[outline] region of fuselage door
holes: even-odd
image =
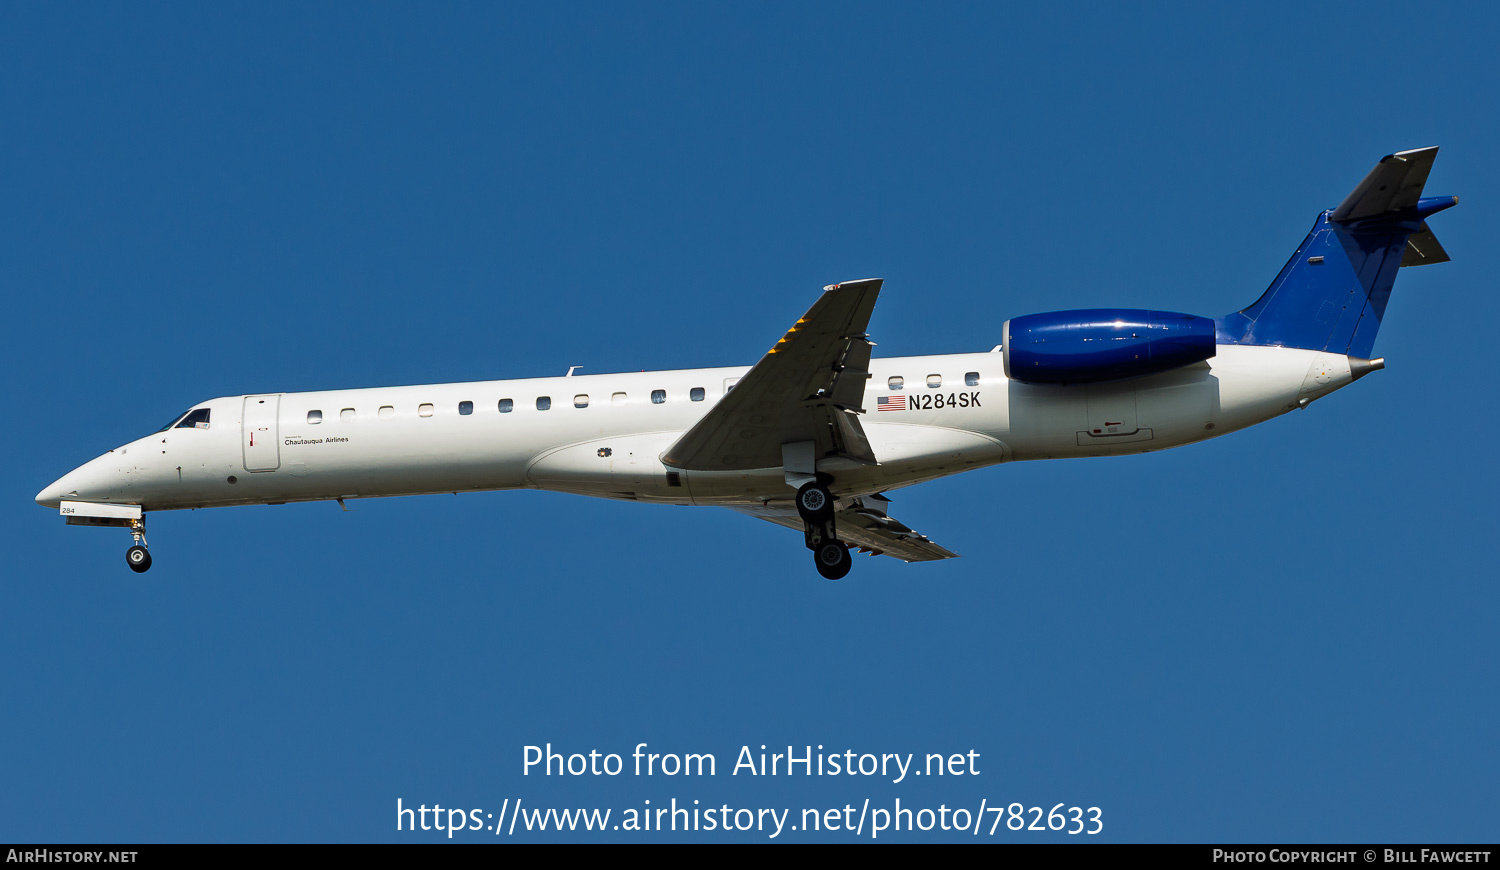
[[[244,467],[247,472],[276,471],[280,466],[279,454],[278,419],[280,394],[245,397],[242,421],[242,436]]]
[[[1135,434],[1139,429],[1136,416],[1136,389],[1133,381],[1126,380],[1087,385],[1088,435],[1095,437],[1105,437]]]

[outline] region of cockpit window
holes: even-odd
[[[157,431],[159,432],[164,432],[174,427],[174,425],[185,415],[179,414],[178,417],[175,417]]]
[[[175,428],[190,428],[205,429],[209,427],[210,413],[210,408],[200,408],[192,411],[182,418],[182,420],[176,424]]]

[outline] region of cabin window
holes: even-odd
[[[586,408],[589,404],[589,396],[586,394],[578,394],[574,396],[573,403],[575,408]]]
[[[550,396],[543,396],[536,399],[536,409],[540,411],[550,410],[551,402]]]
[[[474,406],[472,401],[461,401],[458,406],[458,413],[461,415],[472,415]]]
[[[899,390],[903,389],[904,382],[904,378],[900,376],[893,376],[888,379],[888,388],[893,391]]]
[[[306,420],[308,424],[320,424],[322,421],[322,410],[310,410],[307,414]]]
[[[431,403],[423,403],[419,405],[418,411],[419,417],[432,417],[434,414],[434,405]]]
[[[666,394],[665,390],[653,390],[651,394],[651,402],[654,404],[663,404],[666,400]]]
[[[968,386],[979,386],[979,372],[967,372],[965,375],[965,384]]]
[[[381,406],[378,410],[378,418],[388,420],[394,418],[395,414],[393,406]]]
[[[345,408],[340,411],[340,419],[345,422],[354,420],[355,416],[355,409],[351,408]]]
[[[939,374],[929,374],[926,379],[926,384],[928,388],[940,388],[942,385],[942,376]]]
[[[621,406],[627,403],[627,394],[624,392],[614,392],[611,397],[611,403],[615,406]]]
[[[499,400],[498,405],[498,411],[501,413],[509,413],[513,411],[514,403],[512,399],[507,398]]]
[[[185,416],[181,421],[177,423],[175,428],[192,428],[205,429],[209,427],[210,409],[206,408],[200,408],[192,411]]]
[[[690,400],[694,402],[699,402],[704,400],[706,395],[705,389],[700,387],[691,388],[690,395]]]

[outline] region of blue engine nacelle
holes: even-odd
[[[1007,320],[1003,328],[1003,358],[1006,377],[1019,381],[1046,384],[1092,383],[1156,373],[1213,358],[1216,351],[1215,324],[1214,319],[1180,313],[1129,309],[1088,309],[1034,314]]]

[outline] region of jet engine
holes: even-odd
[[[1068,384],[1093,383],[1156,373],[1206,360],[1216,355],[1215,321],[1211,318],[1172,312],[1129,309],[1087,309],[1034,314],[1007,320],[1003,327],[1003,360],[1006,377],[1019,381],[1041,384]]]

